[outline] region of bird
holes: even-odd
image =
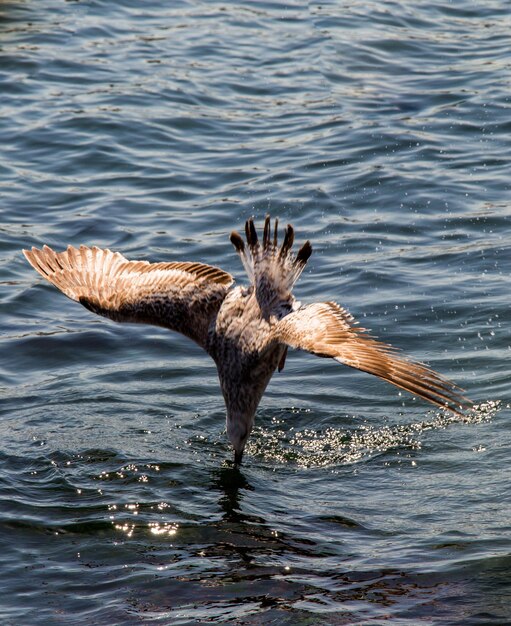
[[[154,262],[129,260],[120,253],[94,246],[69,247],[59,253],[47,246],[22,251],[32,267],[67,296],[92,312],[115,321],[152,324],[181,333],[203,348],[215,362],[226,409],[226,432],[234,452],[234,467],[240,467],[247,441],[254,425],[256,410],[274,372],[283,370],[289,348],[302,350],[371,374],[457,415],[463,415],[473,405],[463,394],[463,389],[424,364],[407,358],[396,348],[376,338],[358,324],[348,310],[332,301],[301,304],[292,294],[293,287],[303,271],[312,252],[311,242],[307,240],[294,255],[294,228],[289,224],[285,227],[282,244],[278,240],[278,218],[272,226],[270,215],[266,215],[261,243],[252,217],[245,222],[245,240],[236,230],[231,233],[230,240],[240,258],[249,280],[249,285],[235,285],[233,275],[219,268],[199,262]]]

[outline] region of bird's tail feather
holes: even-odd
[[[294,240],[294,229],[289,223],[286,228],[283,241],[279,248],[278,241],[278,218],[275,221],[272,235],[270,215],[267,215],[264,224],[262,245],[258,238],[253,219],[247,220],[245,225],[246,245],[239,233],[233,231],[230,238],[238,253],[245,269],[255,289],[259,299],[271,300],[271,295],[283,297],[285,293],[289,294],[293,286],[301,274],[312,252],[311,243],[306,241],[295,256],[291,252]]]

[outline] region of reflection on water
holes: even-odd
[[[249,521],[249,517],[242,513],[241,506],[241,499],[243,491],[254,490],[240,469],[236,467],[222,467],[213,471],[213,477],[212,486],[223,493],[219,501],[219,504],[224,513],[224,519],[230,521]],[[256,517],[250,517],[250,521],[256,521]]]

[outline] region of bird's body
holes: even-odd
[[[373,374],[437,405],[459,412],[470,405],[455,385],[422,364],[412,362],[398,355],[395,349],[374,339],[361,329],[346,310],[331,301],[302,306],[292,296],[292,289],[313,250],[307,241],[295,256],[291,252],[294,236],[293,228],[288,224],[282,246],[277,246],[277,220],[273,237],[270,237],[270,220],[267,216],[261,246],[252,219],[246,222],[247,247],[238,233],[232,233],[231,240],[240,256],[250,279],[249,287],[233,286],[233,277],[219,268],[192,262],[157,263],[129,261],[119,253],[84,246],[57,253],[47,246],[23,253],[36,270],[68,296],[94,312],[120,322],[135,322],[159,325],[184,334],[205,349],[215,362],[226,407],[227,433],[235,452],[235,462],[240,464],[245,444],[253,426],[256,409],[275,369],[283,369],[288,347],[300,348]]]
[[[208,339],[207,350],[216,363],[221,387],[227,410],[227,433],[240,461],[242,449],[239,442],[245,442],[252,429],[255,412],[263,394],[273,374],[284,358],[286,347],[273,339],[274,328],[278,320],[275,316],[263,317],[254,290],[237,287],[226,297],[211,328]]]

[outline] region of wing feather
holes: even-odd
[[[79,302],[91,311],[119,322],[135,322],[159,325],[184,334],[204,347],[210,321],[219,308],[234,279],[231,275],[216,267],[194,262],[150,263],[146,261],[129,261],[122,254],[105,249],[83,246],[76,248],[69,246],[66,251],[58,253],[45,245],[42,249],[22,250],[25,256],[34,269],[71,299]]]
[[[399,355],[396,348],[372,338],[363,328],[357,327],[354,318],[345,310],[334,302],[327,302],[307,305],[288,315],[277,324],[274,331],[276,339],[292,347],[302,349],[323,357],[329,357],[351,367],[370,373],[430,402],[459,414],[471,406],[471,402],[462,395],[462,390],[453,383],[425,365],[411,361]]]

